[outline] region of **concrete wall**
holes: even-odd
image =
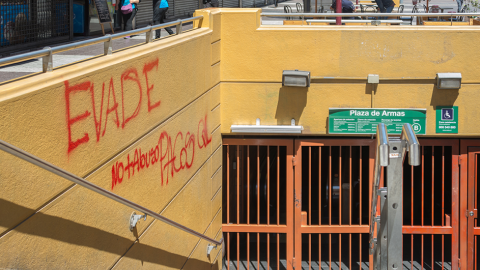
[[[206,27],[174,37],[124,50],[111,56],[103,56],[1,86],[0,91],[0,138],[39,157],[86,179],[91,182],[213,238],[221,240],[221,175],[220,94],[219,78],[220,64],[220,34]],[[123,269],[144,268],[167,269],[219,269],[220,249],[214,250],[210,257],[206,257],[206,242],[149,217],[139,222],[133,232],[129,230],[129,219],[133,210],[0,151],[0,254],[0,268],[25,269],[97,269],[114,268]]]
[[[260,11],[255,9],[222,10],[222,38],[221,60],[225,64],[221,66],[222,118],[222,134],[229,134],[231,124],[255,124],[255,119],[260,117],[262,125],[289,125],[292,118],[296,119],[298,125],[304,125],[304,135],[327,134],[328,107],[363,108],[427,108],[427,136],[440,136],[435,133],[435,106],[448,105],[459,106],[459,136],[480,136],[480,108],[478,104],[480,100],[480,71],[473,60],[480,58],[480,44],[475,41],[480,32],[480,27],[396,26],[388,27],[362,26],[260,26]],[[311,71],[312,85],[308,89],[281,87],[282,71],[295,69]],[[461,90],[440,90],[435,87],[436,72],[461,72],[463,77]],[[380,82],[375,92],[366,79],[368,74],[379,74]]]

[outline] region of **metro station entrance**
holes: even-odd
[[[369,221],[375,149],[375,140],[359,138],[337,139],[331,138],[309,139],[233,139],[223,138],[223,228],[226,251],[224,269],[371,269],[372,261],[368,246]],[[413,167],[404,161],[403,177],[403,269],[459,269],[462,243],[460,239],[460,198],[466,202],[466,197],[460,197],[459,139],[420,139],[422,165]],[[473,225],[469,227],[469,262],[476,262],[478,229],[475,222],[469,220]],[[476,169],[479,165],[480,143],[477,148],[469,148],[469,160],[475,156],[475,161],[469,161],[469,177],[476,189]],[[474,210],[478,206],[469,200]],[[469,187],[469,195],[476,196]],[[465,265],[461,269],[474,269]]]

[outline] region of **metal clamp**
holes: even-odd
[[[207,247],[207,256],[210,256],[211,252],[213,249],[217,249],[217,246],[215,245],[208,244]]]
[[[381,21],[379,20],[372,20],[371,22],[371,26],[372,25],[378,26],[381,25]]]
[[[176,35],[181,34],[182,32],[182,23],[180,20],[179,24],[176,25]]]
[[[104,42],[104,55],[112,55],[113,53],[112,40],[113,40],[111,35],[109,34],[107,34],[108,40]]]
[[[43,73],[50,72],[54,71],[53,70],[53,53],[51,47],[45,47],[44,49],[49,51],[48,55],[42,57],[42,65]]]
[[[140,219],[144,218],[144,222],[145,221],[147,216],[146,214],[142,215],[136,215],[136,214],[134,211],[131,215],[129,224],[129,228],[132,232],[134,228],[135,228],[137,223]]]

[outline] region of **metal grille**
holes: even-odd
[[[403,173],[403,231],[404,235],[403,246],[404,269],[456,269],[458,262],[458,184],[458,162],[454,156],[458,155],[458,140],[420,140],[421,150],[421,165],[416,167],[409,166],[408,162],[404,162]]]
[[[286,258],[293,258],[293,171],[292,163],[293,147],[293,140],[247,140],[225,139],[223,143],[223,163],[225,167],[223,178],[224,205],[223,224],[222,228],[226,241],[226,269],[248,269],[250,265],[255,265],[254,270],[261,266],[267,269],[290,269]]]
[[[52,41],[52,38],[58,38],[67,40],[70,36],[70,0],[3,0],[0,6],[1,34],[0,41],[1,52],[15,49],[18,50],[18,46],[23,44],[38,45],[43,42],[48,41]]]
[[[302,269],[318,269],[319,265],[324,269],[368,269],[370,264],[368,252],[368,244],[370,197],[371,183],[373,168],[373,140],[324,140],[320,141],[297,141],[296,161],[300,163],[296,168],[295,187],[296,194],[294,198],[300,198],[301,204],[295,207],[296,221],[297,226],[295,230],[297,242],[295,248],[295,257],[297,261],[297,267],[301,262]]]

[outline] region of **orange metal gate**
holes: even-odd
[[[293,140],[261,139],[223,139],[223,161],[224,167],[223,186],[224,210],[222,230],[226,235],[226,269],[292,269],[293,249],[293,167],[292,163],[293,151]]]
[[[368,253],[369,216],[374,162],[375,141],[370,139],[318,139],[313,140],[275,139],[224,139],[223,158],[224,169],[223,184],[223,230],[226,241],[226,269],[371,269],[371,257]],[[422,166],[412,167],[405,161],[403,171],[403,247],[403,269],[458,269],[460,264],[458,259],[462,246],[459,220],[462,206],[466,209],[466,194],[459,200],[459,140],[448,139],[420,139]],[[478,242],[468,241],[472,266]],[[479,230],[472,225],[468,238]],[[466,254],[467,246],[465,242],[462,254]]]
[[[367,139],[324,139],[320,140],[296,140],[295,173],[295,253],[296,269],[316,269],[320,268],[325,269],[359,269],[366,268],[370,265],[368,251],[369,215],[371,192],[372,188],[371,183],[373,176],[374,152],[375,141]]]
[[[460,211],[461,223],[466,225],[460,231],[460,237],[461,261],[466,267],[462,269],[480,269],[478,261],[480,257],[480,238],[477,236],[480,235],[480,225],[478,221],[477,209],[480,202],[479,194],[480,190],[478,179],[480,166],[480,142],[477,140],[462,140],[461,143],[461,178],[462,176],[461,196],[467,200],[461,200]]]

